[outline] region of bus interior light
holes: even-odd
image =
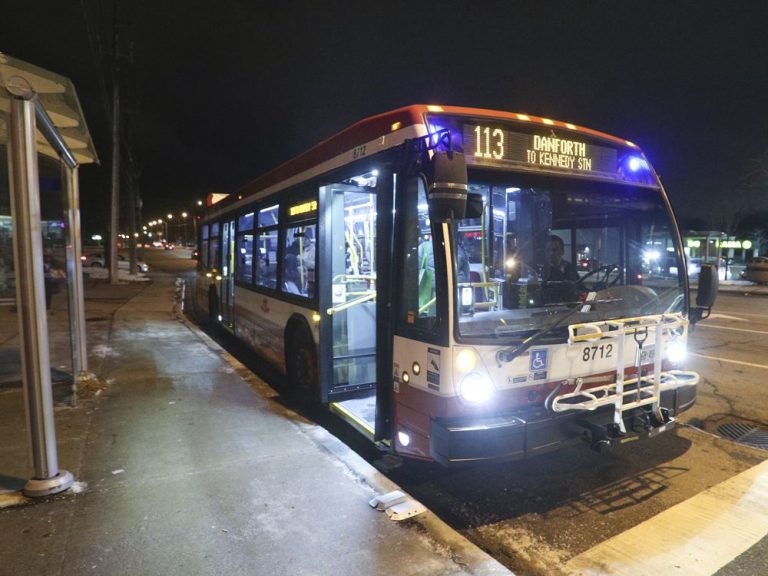
[[[408,384],[410,381],[410,377],[407,371],[403,371],[401,378],[403,383]]]
[[[415,375],[419,375],[420,373],[420,364],[417,362],[413,362],[412,369],[412,370]]]
[[[400,430],[398,433],[398,440],[401,445],[405,447],[407,447],[410,443],[410,435],[404,430]]]
[[[471,306],[473,302],[473,289],[470,287],[463,287],[461,291],[461,306]]]

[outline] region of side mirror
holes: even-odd
[[[468,192],[466,163],[463,153],[451,151],[435,151],[432,161],[433,167],[433,175],[432,182],[428,189],[427,195],[430,211],[430,218],[438,222],[448,221],[465,218]]]
[[[715,302],[717,296],[719,285],[719,280],[717,267],[712,264],[702,264],[699,279],[696,301],[696,307],[690,310],[689,317],[692,324],[708,317]]]
[[[717,296],[719,285],[718,271],[716,266],[712,264],[702,264],[699,279],[696,301],[697,307],[706,308],[711,308],[714,304]]]
[[[484,207],[483,200],[483,195],[479,193],[468,192],[466,205],[465,218],[478,218],[482,216]]]

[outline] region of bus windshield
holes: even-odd
[[[457,337],[462,340],[525,339],[539,331],[569,324],[685,311],[686,301],[678,235],[660,189],[555,177],[470,171],[470,191],[483,195],[484,209],[482,217],[457,221],[452,226],[456,300]]]

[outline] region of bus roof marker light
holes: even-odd
[[[547,118],[543,118],[541,119],[542,123],[543,123],[547,125],[553,125],[556,123],[552,120]]]
[[[438,105],[427,105],[427,110],[431,112],[443,112],[444,110],[442,106]]]
[[[391,124],[391,130],[392,132],[396,131],[400,129],[402,125],[402,123],[398,121]]]
[[[517,118],[520,120],[525,121],[530,121],[530,117],[528,115],[524,114],[517,114]]]
[[[574,124],[570,123],[567,123],[565,124],[566,128],[567,128],[571,130],[576,130],[576,126]]]

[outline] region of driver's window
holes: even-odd
[[[582,278],[587,278],[587,282],[594,281],[599,281],[602,275],[597,273],[601,269],[607,272],[609,267],[617,267],[617,272],[611,274],[611,283],[620,283],[621,279],[615,277],[622,267],[623,260],[621,252],[621,230],[617,227],[602,226],[604,227],[584,228],[575,230],[575,251],[576,265]]]

